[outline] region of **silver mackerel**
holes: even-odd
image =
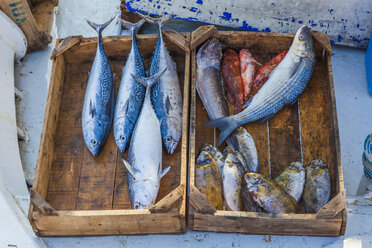
[[[168,172],[170,167],[162,171],[162,150],[160,128],[160,124],[152,106],[150,96],[150,91],[151,87],[165,71],[164,69],[163,71],[149,78],[138,77],[132,74],[132,77],[138,82],[142,84],[146,87],[145,99],[138,119],[135,126],[130,143],[129,152],[129,163],[124,160],[122,160],[128,171],[128,186],[132,207],[135,209],[147,209],[155,203],[160,185],[160,179]]]
[[[113,117],[114,105],[114,88],[113,75],[110,64],[103,47],[102,38],[102,31],[110,24],[114,17],[110,19],[110,20],[103,24],[96,24],[87,20],[88,24],[98,32],[97,50],[89,76],[85,94],[84,103],[82,113],[82,128],[84,140],[87,147],[94,156],[98,156],[101,151],[102,151],[107,139],[111,126]]]
[[[145,95],[145,87],[136,81],[131,76],[131,74],[141,77],[145,77],[145,66],[137,45],[135,35],[145,21],[141,20],[135,24],[122,20],[121,19],[122,24],[132,32],[132,44],[130,52],[127,58],[126,63],[122,70],[122,76],[120,86],[118,91],[114,115],[113,129],[115,141],[120,152],[124,152],[128,145],[136,122],[138,118]]]
[[[146,16],[144,18],[151,23],[156,24],[158,31],[158,36],[157,45],[152,58],[150,66],[150,75],[152,76],[166,68],[167,70],[157,83],[153,86],[151,93],[151,99],[155,109],[156,114],[161,124],[161,132],[163,143],[168,154],[173,154],[181,137],[182,127],[182,98],[179,80],[177,73],[176,65],[169,53],[165,45],[162,35],[162,25],[171,17],[169,16],[157,19]]]
[[[265,122],[272,117],[285,106],[294,103],[299,95],[303,92],[311,78],[315,64],[315,54],[311,35],[307,26],[303,26],[297,31],[292,44],[287,54],[280,64],[273,70],[268,80],[255,96],[244,110],[238,114],[231,116],[210,121],[205,124],[219,128],[221,132],[219,143],[220,144],[237,128],[245,124],[259,120]]]

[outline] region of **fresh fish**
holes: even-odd
[[[241,49],[239,53],[240,64],[241,72],[241,76],[243,85],[244,95],[244,102],[246,102],[251,91],[252,85],[255,75],[255,65],[257,64],[262,65],[256,61],[251,54],[248,49]]]
[[[304,187],[305,181],[305,170],[301,162],[292,162],[276,179],[275,177],[275,182],[280,186],[290,195],[294,198],[297,203],[298,203],[302,195]]]
[[[245,211],[250,212],[263,212],[262,208],[258,207],[257,205],[254,201],[250,193],[249,192],[246,181],[243,177],[242,188],[242,198]]]
[[[245,92],[244,91],[242,77],[241,78],[240,62],[238,54],[234,50],[230,49],[226,49],[223,56],[222,61],[221,67],[224,85],[227,93],[227,97],[229,101],[234,107],[234,113],[236,114],[241,111],[244,104],[244,96]]]
[[[171,16],[163,18],[156,19],[148,16],[143,17],[148,21],[156,25],[158,30],[158,38],[157,45],[152,58],[150,66],[150,75],[153,75],[167,67],[167,70],[156,85],[152,88],[151,99],[157,116],[161,124],[161,131],[163,143],[168,154],[173,154],[181,137],[182,127],[182,98],[179,80],[177,73],[176,65],[165,46],[163,39],[161,30],[163,25]]]
[[[218,167],[220,170],[221,173],[221,168],[223,167],[224,163],[224,157],[222,153],[217,148],[210,144],[204,144],[200,150],[200,152],[205,151],[209,153],[216,162]]]
[[[273,181],[257,173],[247,173],[243,176],[246,183],[247,188],[256,204],[264,209],[267,213],[296,213],[296,203],[294,199],[288,194],[278,185]]]
[[[140,77],[145,77],[145,68],[144,63],[136,43],[135,36],[138,30],[145,21],[141,20],[135,24],[122,20],[121,21],[124,26],[132,32],[132,46],[125,65],[122,70],[122,76],[120,86],[118,91],[114,115],[113,130],[116,143],[120,152],[124,152],[126,149],[133,131],[135,125],[138,118],[145,95],[145,87],[136,81],[131,76],[131,74]]]
[[[238,211],[242,211],[244,208],[242,196],[242,187],[244,172],[244,168],[240,162],[233,153],[227,151],[225,158],[224,164],[221,171],[223,190],[224,199],[227,210]]]
[[[228,116],[228,108],[226,103],[223,89],[223,85],[221,80],[220,63],[222,56],[222,46],[216,38],[212,38],[205,42],[200,48],[197,54],[196,88],[199,95],[208,114],[210,119],[213,120],[219,118]]]
[[[329,170],[327,166],[319,159],[316,159],[311,162],[307,168],[306,175],[306,180],[303,197],[305,206],[305,212],[316,212],[326,204],[330,200],[331,192],[331,184]]]
[[[103,24],[96,24],[87,20],[89,25],[98,32],[97,50],[89,76],[85,94],[84,103],[82,113],[82,130],[85,143],[90,152],[96,157],[102,151],[107,139],[111,126],[113,117],[114,105],[114,96],[115,98],[113,76],[110,64],[103,47],[102,38],[102,32],[110,23],[114,18],[113,16],[110,20]]]
[[[268,79],[270,75],[273,70],[284,58],[288,52],[289,51],[283,51],[271,60],[260,69],[255,76],[251,86],[251,90],[250,92],[247,100],[248,100],[258,93],[257,92],[262,88],[262,87]]]
[[[303,92],[311,78],[315,64],[315,54],[311,35],[307,26],[302,26],[297,32],[289,51],[281,63],[275,69],[268,80],[243,111],[235,115],[214,120],[207,122],[206,125],[217,127],[221,130],[219,141],[219,145],[237,128],[245,124],[259,120],[266,122],[285,106],[294,103],[299,95]]]
[[[249,171],[248,165],[247,164],[243,156],[237,151],[232,149],[231,147],[227,146],[224,150],[223,152],[225,160],[229,155],[231,161],[232,159],[234,163],[239,164],[239,165],[243,170],[244,173]]]
[[[229,139],[232,143],[234,148],[244,157],[245,162],[247,166],[246,172],[254,172],[258,173],[259,171],[259,163],[258,156],[254,140],[250,133],[243,127],[240,127],[236,129],[236,131],[230,137]]]
[[[160,183],[160,179],[169,171],[169,167],[162,171],[162,148],[161,141],[160,124],[151,103],[150,94],[150,90],[153,84],[157,82],[164,73],[165,69],[159,73],[148,78],[138,77],[132,74],[131,76],[138,82],[144,85],[146,89],[144,102],[138,119],[136,123],[130,143],[129,152],[129,158],[127,163],[124,159],[123,162],[128,171],[128,186],[131,203],[134,209],[147,209],[155,203],[158,194]]]
[[[216,162],[210,154],[206,151],[202,151],[199,155],[196,162],[195,175],[195,185],[198,189],[205,197],[213,207],[221,210],[223,205],[222,196],[222,189],[221,176]]]

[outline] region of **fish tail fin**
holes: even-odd
[[[122,19],[120,19],[121,23],[129,30],[130,30],[133,35],[137,34],[138,31],[145,22],[145,19],[142,19],[136,23],[132,23]]]
[[[164,23],[165,23],[170,19],[173,17],[171,16],[173,15],[169,14],[159,17],[157,17],[155,18],[148,15],[143,15],[145,14],[137,13],[148,22],[152,24],[154,24],[158,26],[160,30]]]
[[[151,88],[151,86],[159,80],[159,79],[167,69],[166,67],[164,70],[150,77],[141,77],[131,74],[132,78],[136,81],[141,84],[145,87],[147,88]]]
[[[88,20],[89,19],[86,19],[87,23],[95,30],[99,33],[100,33],[111,23],[114,18],[115,18],[116,14],[115,15],[111,17],[108,21],[102,24],[97,24],[93,22]]]
[[[221,133],[220,134],[218,146],[221,145],[224,140],[229,137],[229,136],[234,130],[240,126],[240,125],[235,119],[233,116],[228,116],[230,117],[226,117],[220,118],[206,122],[204,125],[212,126],[220,129]]]

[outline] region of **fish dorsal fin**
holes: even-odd
[[[171,167],[172,166],[168,166],[168,167],[161,171],[161,175],[160,178],[163,178],[169,171]]]
[[[168,117],[169,115],[169,111],[172,110],[173,110],[173,108],[171,104],[169,96],[167,96],[165,106],[166,106],[166,110]]]
[[[133,168],[126,160],[122,159],[122,161],[127,170],[132,177],[136,180],[135,178],[135,174],[136,174],[134,169]]]
[[[92,101],[93,100],[90,100],[89,105],[89,116],[90,114],[91,118],[94,118],[95,114],[96,111],[95,106]]]

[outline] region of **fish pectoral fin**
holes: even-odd
[[[270,114],[272,115],[269,115],[265,117],[262,118],[259,122],[259,124],[263,124],[270,120],[273,116],[274,117],[275,114]]]
[[[171,167],[172,166],[168,166],[168,167],[163,170],[162,170],[160,178],[163,178],[169,171]]]
[[[252,101],[253,97],[251,98],[243,105],[243,109],[247,108],[250,104]]]
[[[93,104],[92,100],[90,100],[89,105],[89,115],[91,115],[91,118],[94,118],[96,110],[94,103]]]
[[[173,110],[173,108],[171,104],[169,96],[167,96],[166,101],[166,105],[165,103],[167,115],[169,116],[169,111],[172,110]]]
[[[135,177],[135,172],[133,168],[126,160],[122,159],[122,161],[127,170],[134,179],[136,180]]]
[[[124,115],[126,115],[128,111],[129,105],[129,101],[128,99],[124,105],[123,110]]]

